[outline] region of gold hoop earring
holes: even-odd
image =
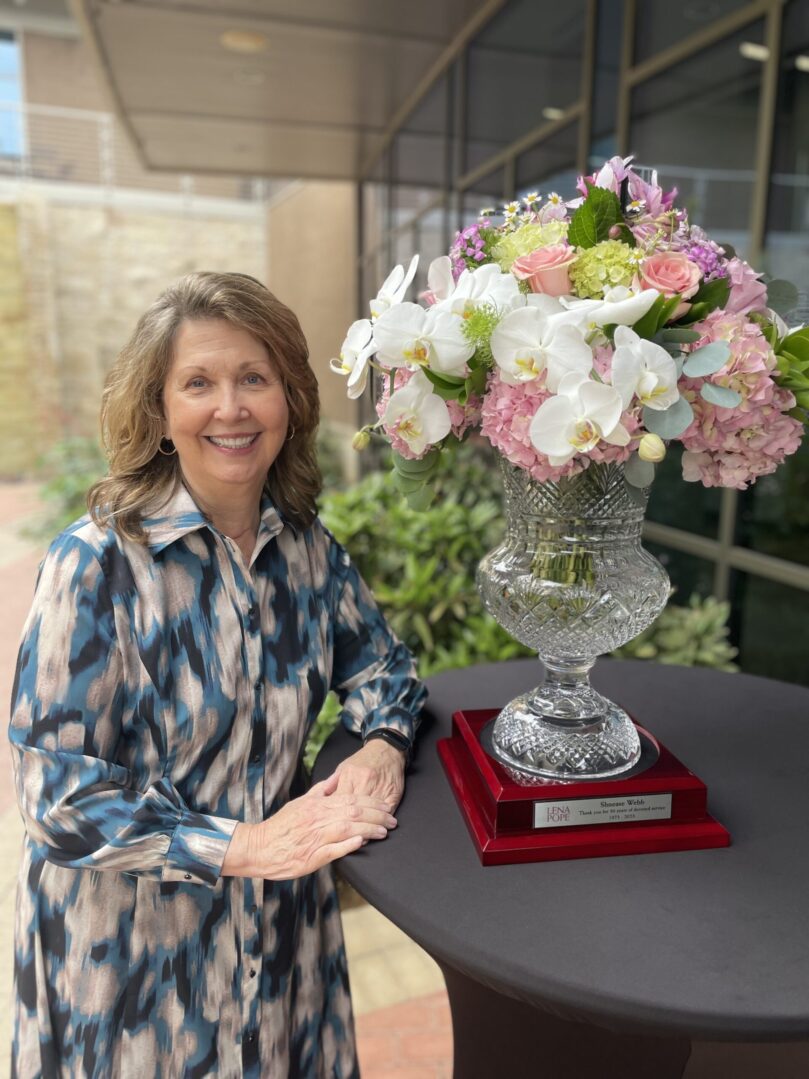
[[[177,452],[176,447],[170,439],[165,438],[161,440],[158,446],[158,452],[165,456],[172,456]],[[164,442],[169,444],[171,446],[171,450],[166,450],[162,447]]]
[[[293,439],[294,439],[296,431],[294,424],[290,426],[292,426],[292,434],[288,435],[286,440],[289,441]]]

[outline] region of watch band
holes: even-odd
[[[412,747],[408,739],[402,734],[397,731],[387,728],[378,728],[369,732],[363,739],[363,745],[369,741],[376,738],[384,740],[405,754],[406,764],[410,763],[412,755]]]

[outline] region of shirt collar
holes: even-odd
[[[182,537],[203,528],[212,528],[211,523],[199,508],[185,485],[180,483],[168,497],[157,501],[145,513],[141,523],[147,538],[147,545],[153,552],[159,552]],[[288,524],[297,536],[297,531],[282,515],[267,492],[262,493],[258,539],[265,537],[264,542],[279,534]]]

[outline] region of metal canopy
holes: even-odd
[[[500,6],[488,0],[315,0],[74,0],[73,8],[92,47],[119,113],[145,166],[151,169],[309,178],[356,179],[364,163],[378,151],[391,124],[460,35],[485,12]],[[235,35],[237,52],[223,44],[223,35]]]

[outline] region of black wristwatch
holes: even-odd
[[[375,738],[381,739],[387,742],[404,753],[406,765],[409,765],[412,757],[412,746],[408,739],[402,734],[397,731],[387,728],[378,728],[371,731],[364,737],[363,744]]]

